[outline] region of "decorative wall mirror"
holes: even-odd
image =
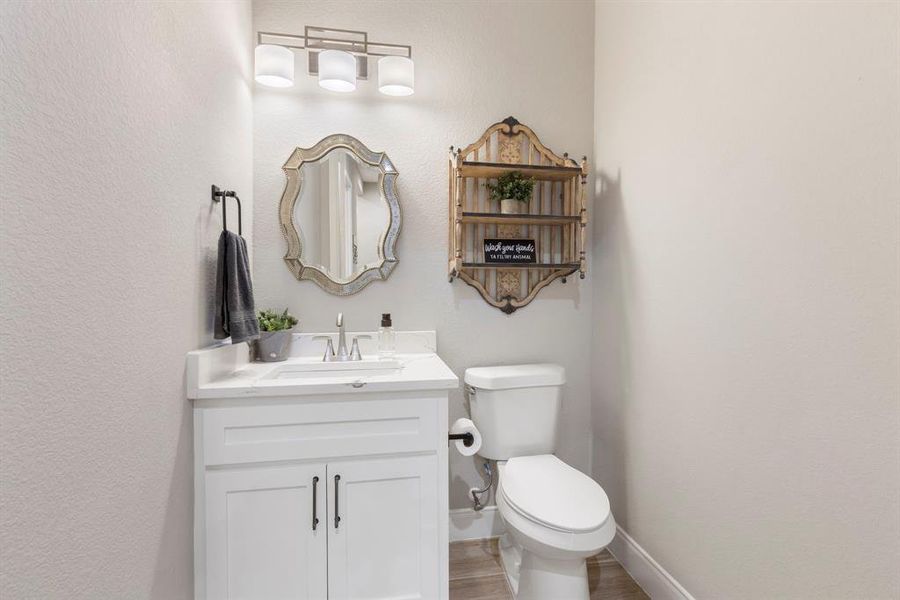
[[[288,246],[284,259],[297,280],[312,280],[325,290],[336,295],[353,295],[375,279],[386,279],[397,264],[395,247],[401,224],[401,213],[394,183],[399,174],[385,153],[372,151],[350,135],[338,134],[326,137],[310,148],[296,148],[283,167],[287,180],[280,204],[280,223]]]

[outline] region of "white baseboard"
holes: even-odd
[[[495,537],[501,535],[504,530],[503,525],[498,513],[496,506],[488,506],[479,511],[471,509],[450,509],[449,538],[451,542],[457,541]]]
[[[617,526],[617,534],[608,547],[609,551],[648,595],[654,600],[695,600],[692,596],[632,538],[621,528]]]

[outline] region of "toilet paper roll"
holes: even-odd
[[[461,454],[465,456],[471,456],[477,453],[482,444],[482,438],[480,432],[471,420],[467,418],[459,418],[450,426],[450,433],[454,434],[471,433],[474,439],[474,443],[470,446],[465,446],[464,440],[455,440],[456,449]]]

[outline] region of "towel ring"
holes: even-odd
[[[238,208],[238,234],[242,236],[242,212],[241,201],[234,191],[224,190],[215,185],[211,185],[211,193],[212,201],[222,203],[222,216],[223,230],[227,230],[226,204],[223,199],[230,197],[236,200]]]

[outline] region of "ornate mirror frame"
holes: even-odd
[[[324,138],[310,148],[296,147],[282,168],[286,177],[286,183],[280,202],[279,210],[281,229],[287,244],[287,250],[284,259],[288,267],[298,280],[312,280],[329,293],[342,296],[357,293],[374,280],[385,280],[398,263],[395,248],[401,225],[401,214],[399,200],[395,190],[395,181],[399,174],[385,152],[373,152],[357,139],[345,134],[335,134]],[[383,238],[381,252],[384,258],[379,266],[366,269],[349,282],[336,282],[318,267],[304,264],[301,259],[302,247],[299,232],[293,217],[295,205],[299,198],[303,180],[301,168],[304,163],[317,161],[336,148],[347,149],[363,162],[380,169],[382,173],[380,185],[382,195],[388,205],[390,216],[389,228]]]

